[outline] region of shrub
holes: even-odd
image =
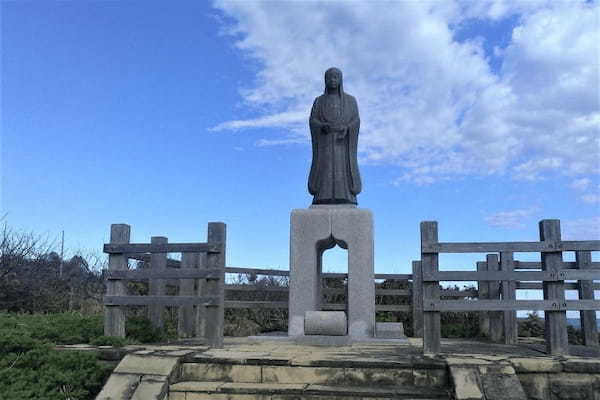
[[[34,314],[22,314],[0,313],[0,333],[9,331],[18,334],[30,336],[31,338],[45,340],[58,344],[66,344],[89,343],[91,339],[102,335],[102,316],[85,316],[78,313]]]
[[[110,375],[113,368],[98,362],[98,353],[62,351],[53,350],[52,344],[26,336],[12,335],[0,336],[0,391],[3,400],[43,399],[48,400],[59,400],[76,399],[81,400],[92,399],[100,390],[105,379]]]
[[[100,337],[93,338],[90,342],[91,345],[98,346],[105,346],[122,347],[126,344],[126,340],[123,338],[119,337],[103,336],[98,336]]]
[[[131,316],[126,321],[125,328],[126,326],[126,336],[132,338],[130,339],[144,343],[153,343],[160,342],[163,338],[161,330],[153,327],[150,320],[143,316]]]

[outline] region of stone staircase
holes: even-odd
[[[396,399],[449,400],[451,391],[446,363],[442,360],[422,359],[414,356],[402,360],[361,358],[359,354],[349,354],[345,357],[340,354],[297,354],[293,356],[240,352],[234,356],[212,350],[207,352],[186,357],[180,366],[177,382],[169,385],[169,400],[288,400]]]

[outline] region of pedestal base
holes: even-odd
[[[322,253],[336,245],[348,250],[348,307],[347,311],[348,325],[348,335],[352,338],[370,338],[374,337],[375,313],[374,263],[373,220],[371,211],[346,205],[330,205],[324,207],[320,206],[293,210],[291,214],[289,299],[289,328],[288,333],[290,337],[304,336],[304,317],[306,311],[320,311],[321,295],[319,275],[322,271]]]

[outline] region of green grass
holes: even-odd
[[[76,313],[34,314],[24,314],[0,312],[0,399],[5,400],[92,400],[101,389],[103,384],[112,371],[111,367],[100,361],[98,352],[59,351],[54,349],[55,344],[84,344],[122,346],[126,344],[158,342],[169,340],[173,335],[174,329],[172,322],[167,322],[164,332],[153,328],[147,318],[138,316],[129,317],[126,324],[127,339],[103,336],[103,315],[86,316]]]
[[[55,344],[85,343],[101,334],[101,320],[97,317],[87,317],[76,314],[41,314],[35,315],[0,313],[0,397],[4,400],[38,399],[51,400],[91,400],[100,390],[105,379],[110,375],[112,368],[100,362],[98,352],[84,352],[58,351],[53,348]]]

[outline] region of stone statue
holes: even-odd
[[[309,193],[313,195],[313,204],[357,204],[356,195],[360,192],[362,187],[357,160],[357,145],[360,122],[356,98],[343,92],[342,73],[338,68],[330,68],[325,73],[325,90],[324,94],[316,98],[312,108],[309,122],[312,140],[312,162],[308,184]]]

